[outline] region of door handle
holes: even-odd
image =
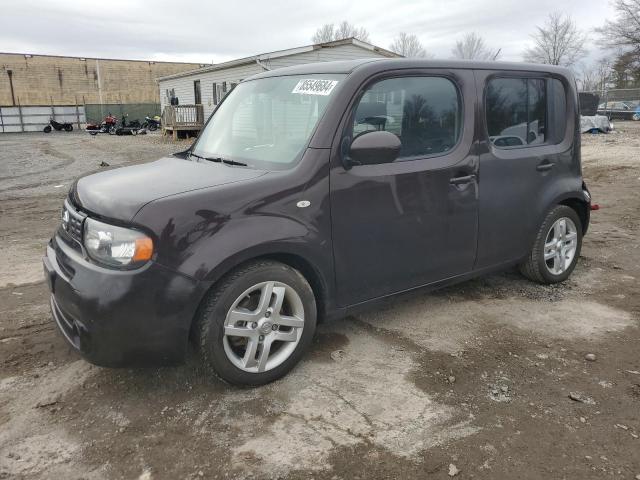
[[[472,174],[464,176],[456,177],[450,179],[449,182],[452,185],[462,185],[467,184],[475,180],[477,175],[473,174]]]
[[[540,163],[536,168],[536,170],[541,171],[547,171],[552,169],[554,165],[554,163],[550,162]]]

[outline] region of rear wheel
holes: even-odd
[[[240,268],[228,275],[209,293],[198,315],[196,332],[199,347],[205,364],[224,380],[234,384],[254,386],[264,384],[280,378],[296,365],[310,345],[315,330],[317,313],[314,294],[306,279],[296,270],[286,265],[272,261],[259,261]]]
[[[538,233],[532,249],[526,260],[520,265],[520,269],[524,276],[539,283],[548,284],[562,282],[570,276],[576,264],[580,253],[582,241],[582,227],[580,219],[573,209],[564,205],[558,205],[550,211],[541,226]]]
[[[69,132],[73,131],[73,126],[70,124],[65,124],[64,126],[64,130],[67,132]]]

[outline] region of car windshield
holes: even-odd
[[[319,120],[322,116],[330,99],[335,93],[345,75],[327,74],[271,77],[240,83],[229,95],[216,111],[201,134],[192,151],[194,155],[205,158],[229,160],[244,163],[251,167],[270,170],[284,170],[292,167],[300,158]]]

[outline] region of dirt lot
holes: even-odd
[[[158,136],[120,138],[67,134],[0,135],[0,478],[129,479],[245,478],[447,478],[458,471],[456,478],[581,479],[640,479],[640,246],[640,124],[617,122],[618,134],[583,136],[583,160],[586,180],[601,210],[595,213],[576,272],[566,284],[550,287],[531,284],[514,272],[483,278],[431,294],[421,293],[390,302],[385,308],[320,327],[312,353],[287,378],[260,389],[235,389],[203,374],[194,354],[184,367],[139,370],[108,370],[86,364],[67,346],[50,319],[40,263],[45,244],[58,223],[62,201],[73,178],[98,169],[102,160],[113,166],[144,162],[187,146],[163,142]],[[585,360],[586,353],[596,354],[596,361]]]

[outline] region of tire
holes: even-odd
[[[156,131],[158,127],[157,126],[155,123],[150,123],[148,127],[148,130],[154,132],[152,131]]]
[[[520,270],[523,275],[532,281],[543,284],[552,284],[562,282],[570,276],[574,269],[580,254],[582,243],[582,224],[575,210],[565,205],[558,205],[548,213],[539,230],[532,248],[527,258],[520,266]],[[564,236],[560,233],[564,224]]]
[[[205,366],[224,381],[237,385],[254,386],[266,384],[284,376],[298,363],[311,344],[316,327],[317,313],[315,297],[309,283],[298,271],[282,263],[267,260],[254,262],[238,268],[225,276],[209,293],[205,298],[197,314],[195,331],[197,344]],[[246,354],[252,341],[254,355]],[[241,336],[228,335],[231,329]],[[265,347],[268,343],[270,348],[264,358]]]
[[[43,132],[46,133],[50,133],[52,131],[52,127],[49,125],[48,125],[44,127]]]
[[[115,135],[117,130],[118,129],[114,126],[111,126],[108,131],[109,134],[111,135]]]
[[[73,126],[70,124],[65,124],[64,126],[64,130],[67,132],[69,132],[73,131]]]

